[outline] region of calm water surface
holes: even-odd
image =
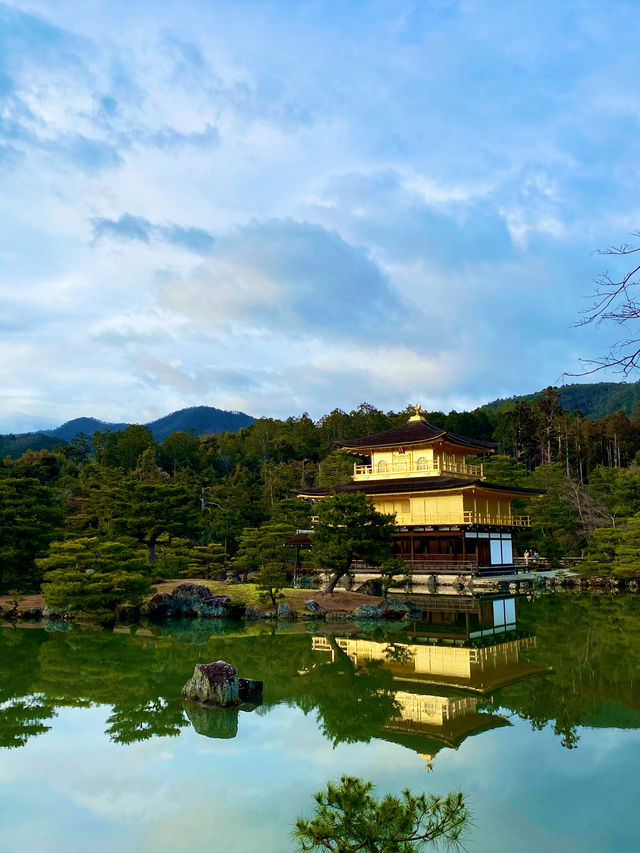
[[[297,815],[310,812],[312,793],[343,772],[373,779],[381,793],[409,788],[443,793],[458,787],[466,792],[475,817],[465,844],[473,853],[592,853],[635,851],[640,848],[640,597],[575,596],[509,599],[433,597],[426,602],[422,622],[387,629],[376,625],[298,624],[285,631],[259,624],[245,629],[209,622],[121,629],[118,633],[61,628],[65,626],[0,628],[0,853],[107,853],[150,853],[204,851],[284,853],[294,849],[288,834]],[[205,712],[183,706],[178,695],[196,663],[220,659],[232,662],[241,675],[265,681],[263,705],[239,712]]]

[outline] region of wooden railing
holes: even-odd
[[[524,528],[531,527],[530,516],[498,515],[492,515],[463,511],[464,512],[430,514],[408,513],[395,513],[395,522],[396,526],[468,525],[475,524],[520,527]],[[311,521],[313,525],[317,522],[319,516],[312,516]]]
[[[475,524],[505,526],[530,527],[530,516],[498,515],[493,515],[468,511],[459,512],[430,514],[408,513],[396,513],[396,524],[400,526],[413,525],[466,525]]]
[[[478,567],[478,559],[462,559],[454,555],[431,555],[430,559],[408,559],[402,558],[404,563],[410,566],[412,575],[425,575],[443,573],[475,573]],[[354,574],[376,574],[380,573],[380,567],[359,560],[352,561],[351,570]]]
[[[483,478],[483,465],[468,465],[463,463],[442,461],[418,463],[404,462],[384,463],[384,467],[379,464],[375,466],[354,464],[354,480],[371,479],[382,479],[410,475],[423,475],[427,476],[450,475],[466,476],[476,478]]]

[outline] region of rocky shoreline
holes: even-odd
[[[113,624],[131,625],[147,620],[152,623],[191,619],[214,619],[239,622],[276,621],[280,623],[299,621],[415,621],[419,619],[421,607],[415,599],[423,599],[422,591],[416,593],[414,598],[411,593],[395,593],[389,598],[337,589],[331,596],[318,592],[311,598],[280,602],[275,608],[256,607],[234,600],[230,595],[213,593],[206,585],[189,581],[178,582],[171,592],[158,591],[140,605],[122,604],[113,617]],[[570,573],[560,572],[550,576],[542,575],[515,580],[503,580],[497,577],[481,580],[461,576],[445,586],[437,585],[429,594],[472,595],[482,593],[527,594],[549,592],[563,592],[599,594],[640,593],[640,582],[637,578],[587,577]],[[45,606],[41,596],[26,596],[17,607],[3,600],[0,604],[0,621],[8,623],[19,621],[35,623],[44,619],[62,624],[76,621],[72,614],[52,611]],[[85,615],[77,621],[91,621]]]

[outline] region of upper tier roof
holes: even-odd
[[[447,441],[452,444],[463,446],[483,452],[494,452],[497,448],[497,443],[462,436],[432,425],[422,418],[414,416],[406,423],[398,427],[368,436],[352,440],[337,442],[343,450],[369,455],[369,450],[387,447],[416,445],[428,443],[432,443],[437,440]]]

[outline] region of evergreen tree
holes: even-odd
[[[296,531],[295,525],[289,523],[275,522],[268,522],[257,528],[248,528],[244,530],[240,538],[237,557],[233,561],[234,567],[246,577],[249,573],[258,571],[267,565],[271,566],[270,573],[274,572],[273,566],[277,566],[280,572],[284,572],[286,563],[295,561],[295,550],[289,543]]]
[[[610,575],[613,570],[613,566],[623,534],[623,528],[602,527],[594,531],[585,551],[585,557],[580,567],[581,571],[601,575]]]
[[[373,784],[354,777],[342,776],[339,784],[327,783],[326,790],[316,793],[314,798],[316,803],[314,817],[310,820],[300,818],[296,823],[294,835],[300,851],[334,851],[338,853],[355,853],[360,850],[369,853],[410,853],[421,850],[427,843],[443,840],[450,843],[458,843],[470,817],[462,792],[454,792],[442,797],[426,794],[415,796],[406,788],[400,797],[388,795],[379,801],[373,794]]]
[[[101,621],[109,621],[114,618],[117,606],[123,603],[138,604],[150,588],[149,568],[143,552],[132,540],[103,541],[96,537],[71,539],[51,543],[48,556],[38,559],[38,565],[44,574],[43,593],[47,607],[53,611],[90,614]]]
[[[618,577],[636,577],[640,576],[640,512],[631,518],[628,523],[622,534],[619,542],[616,547],[615,557],[613,563],[613,574]]]
[[[41,574],[35,563],[35,558],[45,553],[50,542],[59,535],[63,520],[62,507],[53,488],[44,485],[36,478],[2,476],[0,471],[0,590],[15,589],[21,592],[36,591],[39,587]]]
[[[353,560],[362,560],[378,566],[389,557],[392,534],[395,528],[395,516],[378,513],[369,498],[362,493],[332,495],[317,503],[318,517],[314,525],[311,556],[316,568],[333,573],[326,592],[332,592],[340,579],[349,573]]]
[[[159,538],[164,535],[175,536],[186,538],[197,532],[199,519],[195,494],[188,488],[170,481],[157,483],[140,482],[132,477],[123,480],[115,498],[115,513],[113,519],[113,528],[116,533],[131,537],[141,544],[146,546],[150,563],[155,564],[157,560],[156,548]]]
[[[354,457],[342,451],[337,450],[332,452],[320,462],[318,476],[318,486],[331,488],[337,485],[349,482],[353,475],[354,465]]]
[[[255,578],[256,587],[259,593],[259,597],[264,601],[270,600],[274,607],[276,604],[276,599],[280,597],[281,591],[287,584],[287,576],[280,562],[272,561],[267,561],[262,564]]]
[[[200,578],[212,578],[219,574],[228,562],[228,556],[221,544],[212,542],[206,545],[202,545],[192,546],[188,551],[188,566],[186,572],[189,577]]]

